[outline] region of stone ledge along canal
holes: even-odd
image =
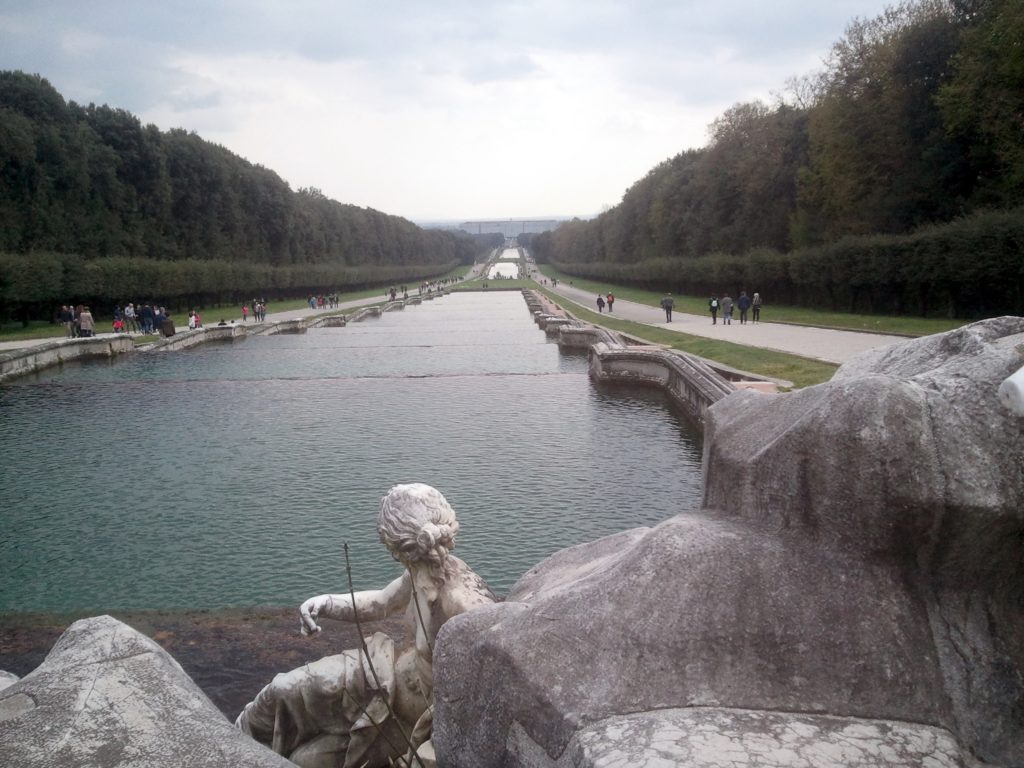
[[[349,543],[355,589],[382,586],[401,572],[376,538],[375,517],[380,497],[395,483],[421,481],[437,486],[453,504],[461,524],[456,551],[502,595],[522,573],[556,550],[636,526],[651,525],[700,503],[700,437],[654,390],[600,389],[588,381],[586,356],[561,353],[534,324],[519,292],[456,293],[346,327],[212,344],[181,352],[125,355],[111,361],[73,363],[0,387],[0,613],[194,610],[286,605],[293,608],[311,594],[347,591],[342,544]]]

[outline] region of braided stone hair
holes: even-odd
[[[445,565],[449,551],[455,547],[454,539],[459,527],[454,511],[445,498],[437,489],[423,483],[412,483],[393,486],[382,499],[377,526],[379,537],[396,559],[406,565],[428,560],[435,578],[444,579]]]

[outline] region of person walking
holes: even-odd
[[[713,325],[717,325],[717,316],[719,309],[719,301],[717,297],[713,296],[709,298],[708,305],[710,313],[712,317]]]
[[[596,302],[599,313],[602,313],[606,303],[604,297],[601,295],[597,295]]]
[[[667,293],[665,297],[661,300],[660,305],[664,310],[666,315],[666,322],[672,322],[672,313],[674,306],[674,300],[671,293]]]
[[[615,298],[613,294],[610,291],[607,295],[607,306],[610,314],[613,310],[613,306]]]
[[[721,300],[721,305],[723,316],[723,324],[731,325],[734,302],[732,298],[726,293]]]
[[[740,315],[740,323],[745,324],[747,320],[747,314],[752,302],[745,291],[741,291],[737,303]]]
[[[752,315],[752,322],[755,323],[759,321],[762,302],[759,292],[754,292],[751,303]]]

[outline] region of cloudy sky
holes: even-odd
[[[348,2],[341,0],[148,1],[144,0],[0,0],[0,67],[42,74],[69,100],[122,107],[163,129],[184,127],[278,173],[294,187],[314,186],[336,199],[418,220],[591,215],[618,202],[626,188],[662,160],[706,142],[707,125],[731,105],[781,92],[788,77],[813,73],[853,17],[874,17],[890,3],[875,0],[645,0],[626,2],[595,0],[460,0]]]

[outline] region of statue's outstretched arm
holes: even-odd
[[[318,632],[322,629],[316,622],[319,617],[345,621],[354,621],[356,611],[360,621],[378,620],[404,610],[408,605],[411,598],[411,578],[407,572],[380,590],[368,590],[355,593],[355,612],[351,594],[326,594],[307,599],[300,607],[301,631],[305,635]]]

